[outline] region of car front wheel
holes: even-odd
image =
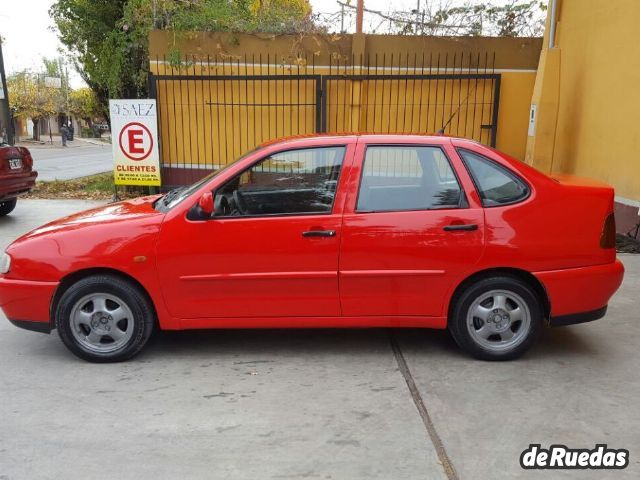
[[[15,208],[17,203],[17,198],[13,198],[8,200],[0,201],[0,217],[7,215],[12,212]]]
[[[543,311],[539,297],[528,284],[514,277],[498,276],[480,280],[465,289],[456,299],[449,322],[449,329],[459,346],[464,350],[477,358],[485,360],[508,360],[517,358],[526,352],[535,342],[541,330],[543,322]]]
[[[122,361],[131,358],[143,348],[153,331],[155,323],[154,310],[144,292],[136,284],[114,276],[98,275],[82,279],[70,286],[62,295],[55,310],[55,322],[61,341],[77,356],[88,361],[101,363]]]

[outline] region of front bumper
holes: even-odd
[[[616,261],[608,264],[533,273],[545,288],[551,305],[550,325],[566,325],[595,320],[603,317],[610,299],[618,289],[622,282],[624,274],[624,265],[617,259]]]
[[[31,171],[32,172],[18,173],[0,174],[0,200],[8,199],[30,190],[35,186],[35,181],[37,177],[37,172]]]
[[[50,313],[51,300],[58,286],[58,282],[47,282],[9,279],[0,276],[0,307],[11,322],[20,327],[47,333],[51,330]]]

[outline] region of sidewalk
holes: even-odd
[[[81,138],[76,136],[73,141],[67,141],[67,147],[62,147],[62,141],[60,136],[53,136],[53,144],[48,137],[41,137],[41,141],[35,141],[31,139],[22,139],[18,142],[16,142],[16,146],[22,146],[30,149],[51,149],[76,148],[91,145],[111,147],[110,138],[106,136],[101,139],[93,138]]]

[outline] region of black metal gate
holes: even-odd
[[[164,185],[177,185],[193,182],[208,172],[217,169],[264,142],[278,137],[326,132],[410,133],[423,134],[442,132],[449,135],[471,138],[492,146],[496,143],[501,76],[489,64],[489,55],[461,54],[417,58],[387,56],[331,63],[326,66],[309,65],[306,59],[294,64],[272,64],[272,56],[244,58],[244,62],[214,58],[204,61],[193,58],[175,67],[156,59],[156,74],[150,74],[149,96],[158,100],[159,131]],[[490,63],[495,66],[495,54]]]

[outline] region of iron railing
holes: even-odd
[[[470,138],[492,146],[496,144],[501,75],[495,71],[495,54],[458,52],[451,54],[376,55],[355,57],[331,56],[328,65],[316,65],[314,56],[298,56],[294,61],[283,61],[271,54],[236,57],[190,57],[175,63],[158,58],[152,61],[149,82],[150,97],[158,100],[160,152],[164,185],[177,185],[193,182],[210,171],[217,169],[264,142],[278,137],[325,132],[352,132],[432,134],[442,130],[445,134]]]

